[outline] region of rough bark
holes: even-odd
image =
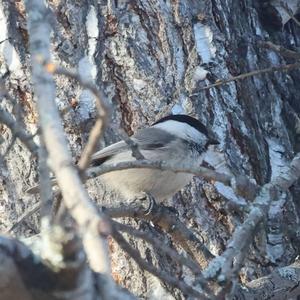
[[[148,125],[167,113],[185,112],[196,116],[206,124],[210,124],[221,142],[220,146],[226,157],[226,165],[219,168],[233,175],[242,174],[254,179],[259,186],[268,182],[283,172],[295,153],[300,150],[299,113],[300,71],[267,73],[218,87],[202,91],[201,88],[216,81],[251,71],[296,62],[291,58],[285,58],[273,50],[261,47],[259,41],[266,40],[295,51],[299,45],[300,28],[292,19],[283,21],[279,27],[274,25],[262,2],[272,5],[271,1],[225,1],[217,0],[195,1],[104,1],[49,1],[49,20],[54,29],[52,40],[52,55],[55,62],[66,67],[77,69],[81,75],[97,84],[106,94],[113,107],[113,119],[99,147],[117,140],[119,125],[130,135],[139,127]],[[252,283],[276,269],[291,264],[299,252],[299,218],[300,208],[297,199],[300,184],[295,184],[292,189],[271,203],[267,221],[258,228],[259,232],[251,246],[240,275],[241,283]],[[0,5],[0,39],[0,72],[2,76],[9,70],[9,76],[5,78],[5,85],[13,99],[19,102],[27,130],[33,134],[36,130],[37,114],[32,94],[25,11],[23,1],[2,1]],[[179,216],[216,256],[223,251],[234,230],[247,217],[226,206],[226,199],[218,194],[211,184],[196,177],[189,186],[173,198],[170,203],[178,212]],[[18,217],[37,202],[38,198],[23,192],[37,182],[36,165],[23,143],[17,140],[5,157],[0,156],[0,214],[1,218],[0,229],[4,231],[17,221]],[[64,121],[63,125],[67,135],[74,161],[78,159],[96,115],[91,92],[81,89],[70,79],[58,76],[56,80],[57,88],[56,102]],[[141,270],[115,242],[111,242],[110,246],[114,279],[139,297],[153,299],[179,299],[184,297],[178,290],[164,284],[152,275]],[[137,248],[146,259],[170,274],[183,277],[189,282],[193,279],[187,271],[174,264],[170,264],[168,257],[142,240],[127,237],[131,244]],[[120,198],[104,188],[97,178],[87,183],[90,195],[99,205],[116,206],[120,203]],[[167,244],[179,249],[165,233],[143,221],[124,219],[125,223],[153,233]],[[38,214],[23,222],[14,232],[18,236],[29,236],[39,231]],[[0,146],[2,155],[11,142],[12,133],[6,126],[0,125],[0,131],[3,138]],[[10,100],[2,100],[1,106],[10,112],[15,111]],[[272,280],[268,277],[264,277],[267,282]],[[212,159],[211,164],[217,163]]]

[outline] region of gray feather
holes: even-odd
[[[155,128],[149,127],[151,128],[146,128],[139,130],[136,134],[131,137],[133,141],[137,144],[140,150],[148,150],[159,149],[163,150],[163,148],[167,148],[170,143],[175,140],[175,136],[161,129]],[[130,147],[123,141],[120,141],[105,148],[95,153],[92,157],[92,161],[95,162],[99,161],[102,162],[111,157],[118,154],[123,152],[130,151]]]

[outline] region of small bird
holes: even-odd
[[[164,161],[175,167],[183,163],[194,166],[200,166],[202,162],[209,145],[219,144],[211,132],[199,121],[191,116],[178,114],[166,116],[147,128],[141,129],[130,138],[135,142],[144,158],[151,161]],[[106,186],[118,192],[126,199],[133,199],[143,192],[150,193],[158,203],[163,202],[172,196],[190,182],[193,176],[191,173],[176,173],[168,170],[150,169],[132,169],[120,170],[104,174],[100,177]],[[132,150],[125,141],[120,141],[105,148],[95,153],[92,157],[93,165],[107,165],[137,160],[132,156]]]
[[[181,114],[165,116],[153,124],[149,127],[141,129],[131,137],[132,141],[136,144],[140,152],[146,160],[153,161],[163,161],[175,167],[182,164],[196,166],[200,166],[202,162],[209,145],[219,144],[212,132],[196,119],[190,116]],[[146,168],[130,168],[132,169],[119,170],[103,174],[99,177],[107,187],[121,194],[124,198],[129,200],[139,196],[143,193],[148,193],[159,203],[163,202],[167,200],[191,181],[193,175],[189,173],[178,173],[167,170],[163,170]],[[92,166],[115,164],[122,162],[127,162],[136,160],[129,145],[124,141],[120,141],[105,148],[95,153],[92,157]],[[29,193],[35,193],[39,190],[36,186],[26,191]],[[51,183],[56,184],[55,179]]]

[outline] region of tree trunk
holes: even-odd
[[[66,67],[76,69],[84,78],[92,80],[103,90],[113,107],[113,117],[100,148],[118,140],[118,128],[122,127],[130,135],[141,127],[147,126],[166,114],[186,113],[195,116],[205,124],[211,126],[220,141],[220,148],[227,163],[218,169],[236,175],[243,174],[262,186],[283,172],[296,152],[300,150],[299,114],[300,74],[299,70],[266,73],[205,90],[204,87],[215,82],[255,70],[293,63],[295,59],[285,58],[278,53],[262,46],[262,41],[268,41],[295,51],[299,46],[300,27],[291,19],[283,24],[272,22],[273,14],[265,7],[272,5],[272,1],[196,1],[192,0],[180,1],[106,1],[49,1],[49,19],[54,31],[52,38],[52,55],[55,62]],[[299,184],[295,184],[288,192],[272,202],[266,222],[259,227],[240,274],[241,283],[246,283],[266,275],[278,267],[283,267],[294,262],[300,248],[299,221],[300,206],[298,202]],[[10,111],[21,110],[28,131],[34,134],[37,129],[37,115],[31,85],[28,52],[28,35],[23,1],[1,1],[0,6],[0,71],[2,76],[9,70],[9,75],[4,78],[6,87],[18,106],[3,99],[0,105]],[[182,221],[188,225],[214,255],[220,255],[225,248],[235,228],[242,223],[246,215],[236,211],[229,204],[236,200],[218,192],[213,184],[195,177],[193,183],[173,197],[168,205],[174,207]],[[7,127],[0,125],[0,131],[3,138],[1,143],[0,192],[1,218],[0,229],[4,232],[14,224],[22,214],[37,202],[38,198],[23,192],[37,182],[36,163],[22,143],[16,140],[6,157],[2,157],[11,142],[11,132]],[[91,93],[76,86],[73,81],[57,75],[57,104],[63,117],[64,127],[76,163],[87,138],[96,114]],[[112,240],[110,246],[114,279],[139,298],[156,299],[184,299],[185,295],[165,284],[149,273],[141,270],[137,264]],[[171,262],[168,257],[144,241],[129,237],[130,243],[138,249],[144,258],[168,273],[184,278],[188,282],[192,279],[188,271]],[[89,193],[100,206],[119,206],[122,200],[112,192],[106,191],[99,179],[87,182]],[[147,222],[127,218],[122,221],[144,231],[149,231],[169,245],[182,251],[165,232]],[[29,236],[39,232],[39,217],[36,213],[13,231],[16,236]],[[208,161],[214,166],[216,157]]]

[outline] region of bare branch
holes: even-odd
[[[33,140],[31,135],[27,133],[24,129],[24,126],[22,126],[16,122],[12,116],[6,111],[1,108],[0,109],[0,122],[6,125],[11,131],[13,135],[14,136],[18,138],[28,149],[32,154],[36,156],[37,154],[38,147],[34,141]]]
[[[85,174],[87,178],[94,178],[107,173],[119,170],[123,170],[133,168],[143,169],[144,168],[166,170],[170,170],[176,173],[184,172],[196,175],[201,177],[208,181],[217,181],[221,182],[226,185],[230,186],[234,186],[237,190],[247,189],[247,186],[249,186],[249,182],[244,180],[243,186],[237,186],[237,184],[232,182],[233,178],[232,176],[225,174],[219,173],[213,170],[203,167],[194,167],[194,165],[188,165],[184,164],[181,166],[175,166],[163,161],[138,160],[136,161],[121,162],[117,163],[108,165],[101,165],[96,167],[92,167],[87,169]],[[37,193],[37,187],[33,187],[27,190],[28,193]],[[56,180],[54,180],[52,184],[56,184]]]
[[[159,278],[163,281],[170,285],[179,289],[186,295],[197,297],[197,299],[203,299],[207,300],[212,298],[209,298],[204,294],[194,289],[181,280],[177,279],[173,276],[164,271],[156,269],[151,263],[146,262],[141,256],[139,252],[130,245],[118,231],[113,229],[112,234],[113,237],[124,251],[128,253],[142,269],[144,269]]]
[[[290,18],[299,26],[300,26],[300,22],[294,17],[295,13],[299,10],[299,4],[300,6],[299,0],[288,0],[290,1],[284,0],[286,1],[280,1],[279,6],[278,4],[277,8],[279,11],[282,7],[283,9],[283,11],[281,11],[281,17],[284,25]],[[276,3],[274,0],[272,1]],[[287,13],[287,17],[286,15]]]
[[[300,53],[295,51],[293,51],[279,45],[277,45],[269,41],[265,42],[266,41],[259,41],[258,44],[264,47],[275,51],[284,57],[289,58],[296,59],[300,59]]]
[[[251,295],[252,294],[255,299],[260,299],[265,298],[274,300],[289,299],[293,299],[300,294],[300,264],[298,259],[296,262],[288,266],[276,269],[272,273],[267,276],[259,278],[250,282],[246,284],[247,293]]]
[[[109,231],[107,223],[102,215],[98,213],[87,193],[83,187],[80,177],[76,169],[72,163],[72,158],[67,148],[67,144],[57,108],[55,104],[55,85],[51,74],[45,72],[44,67],[44,62],[50,61],[50,27],[46,20],[47,13],[47,9],[44,2],[37,0],[29,0],[25,2],[28,19],[29,42],[31,55],[33,81],[42,131],[43,136],[49,155],[51,166],[55,174],[62,192],[64,202],[70,213],[80,227],[84,246],[92,269],[110,276],[110,265],[106,240],[98,235],[101,233]]]
[[[300,153],[298,153],[294,158],[291,163],[290,166],[290,168],[280,175],[273,180],[273,184],[283,191],[287,190],[287,189],[293,185],[296,180],[300,177]]]
[[[265,2],[264,8],[266,15],[265,17],[271,19],[271,23],[278,27],[278,28],[282,28],[292,17],[294,20],[294,15],[296,14],[299,9],[300,4],[299,0],[271,0]]]
[[[103,134],[108,122],[110,116],[110,112],[111,108],[109,107],[107,102],[103,94],[91,81],[87,81],[82,78],[79,73],[57,66],[52,63],[48,63],[44,65],[48,72],[52,74],[64,75],[75,80],[85,89],[87,89],[92,92],[96,99],[97,117],[95,124],[90,133],[88,141],[84,149],[78,164],[79,169],[82,171],[86,169],[89,166],[92,154],[94,153],[98,143],[100,139]]]
[[[34,295],[34,299],[60,299],[64,300],[71,299],[78,300],[82,299],[83,292],[87,300],[94,299],[93,282],[92,272],[87,267],[85,257],[82,252],[82,248],[77,245],[79,242],[72,234],[66,233],[56,226],[55,230],[48,233],[48,236],[43,234],[44,239],[50,235],[53,243],[47,245],[45,249],[40,242],[42,238],[35,238],[34,244],[35,254],[24,244],[15,239],[0,236],[0,251],[1,265],[0,269],[5,266],[5,263],[12,259],[16,267],[13,278],[3,278],[9,276],[10,272],[14,270],[12,265],[0,271],[1,282],[0,297],[1,300],[14,299],[26,299],[27,291]],[[5,291],[4,286],[6,284],[6,289],[12,293],[17,293],[24,292],[24,298],[21,293],[18,297],[8,298],[2,297]],[[56,265],[49,265],[48,257],[56,254]],[[24,280],[25,287],[25,291],[20,288],[16,286],[20,277]],[[59,260],[61,257],[57,255],[65,255],[68,259]],[[55,241],[59,243],[59,248],[55,242]]]
[[[78,163],[79,170],[85,170],[89,165],[91,156],[94,152],[98,142],[104,131],[107,126],[107,122],[109,118],[111,108],[108,106],[107,101],[104,101],[105,97],[98,89],[95,85],[88,81],[83,80],[78,73],[48,63],[46,66],[46,70],[51,73],[56,74],[64,75],[77,81],[84,88],[89,90],[93,93],[96,98],[96,105],[98,113],[98,116],[95,124],[89,135],[89,140],[86,146]],[[120,132],[123,140],[128,144],[132,151],[133,156],[137,159],[144,159],[144,157],[139,150],[137,144],[130,138],[128,136],[125,131],[120,129]]]
[[[48,153],[44,143],[43,139],[41,139],[41,144],[39,150],[39,170],[40,186],[41,218],[41,230],[45,230],[44,226],[48,227],[50,223],[51,212],[52,202],[53,197],[51,181],[50,176],[50,171],[47,163]]]
[[[300,176],[300,153],[298,153],[291,162],[290,167],[285,173],[277,177],[270,183],[264,185],[253,203],[253,207],[244,223],[239,227],[235,231],[230,242],[228,244],[226,249],[222,255],[217,257],[211,261],[208,267],[204,272],[204,276],[209,279],[217,277],[219,282],[229,282],[234,274],[233,273],[238,271],[234,266],[234,261],[236,257],[238,257],[241,252],[246,251],[249,245],[252,241],[252,238],[258,225],[266,216],[271,202],[276,195],[276,190],[286,191]],[[239,260],[238,264],[241,265],[241,261]]]
[[[201,276],[201,270],[197,264],[192,260],[181,255],[171,248],[155,237],[152,237],[150,233],[141,231],[127,225],[123,224],[117,222],[112,220],[111,222],[113,227],[117,230],[120,231],[125,232],[129,234],[144,240],[151,244],[156,248],[159,249],[177,262],[188,267],[196,274]]]
[[[253,207],[244,223],[239,227],[235,231],[231,239],[222,255],[217,257],[211,261],[208,267],[204,272],[204,276],[209,279],[216,277],[218,277],[218,281],[221,283],[229,282],[233,273],[233,266],[235,257],[239,255],[239,253],[243,251],[247,251],[247,248],[252,241],[255,230],[257,226],[263,219],[267,213],[270,204],[273,198],[271,191],[274,187],[270,184],[266,184],[262,189],[253,204]]]
[[[171,236],[190,256],[198,262],[201,267],[207,267],[207,260],[214,257],[198,238],[194,235],[192,231],[187,228],[184,223],[181,222],[177,216],[164,206],[154,205],[149,213],[148,207],[144,201],[137,201],[137,203],[131,203],[131,205],[120,208],[105,208],[105,213],[106,213],[113,218],[125,217],[129,217],[152,221],[155,224],[159,226]],[[145,214],[146,210],[148,212]]]
[[[204,289],[208,294],[212,295],[212,292],[208,286],[206,281],[201,274],[201,270],[197,264],[192,260],[180,254],[155,237],[151,237],[150,233],[140,231],[133,228],[127,225],[122,224],[112,220],[112,225],[116,230],[125,232],[129,234],[137,237],[146,241],[151,244],[157,249],[163,252],[172,258],[176,262],[186,266],[194,273],[196,278],[196,282],[201,284],[202,289]]]
[[[10,233],[16,228],[22,224],[25,220],[29,218],[35,213],[39,211],[41,207],[41,203],[39,202],[37,203],[35,203],[29,210],[24,212],[12,226],[6,230],[6,233]]]
[[[294,15],[290,15],[291,19],[299,26],[300,26],[300,22]]]
[[[86,172],[88,178],[93,178],[101,175],[107,173],[112,172],[118,170],[123,170],[133,168],[145,168],[165,170],[170,170],[176,173],[180,173],[181,172],[193,174],[201,177],[209,181],[218,181],[223,183],[226,185],[231,185],[232,176],[225,174],[219,173],[210,169],[202,167],[195,167],[192,165],[188,165],[184,164],[181,166],[177,166],[171,165],[164,161],[157,161],[141,160],[136,161],[122,162],[109,165],[103,165],[96,167],[89,168]]]
[[[132,140],[122,128],[120,128],[119,131],[123,140],[124,140],[126,144],[130,147],[132,152],[132,156],[136,158],[137,160],[141,160],[145,159],[145,158],[140,151],[137,143]]]
[[[201,91],[224,85],[231,82],[244,79],[250,77],[263,74],[268,73],[279,71],[284,72],[299,68],[300,67],[300,63],[296,63],[292,64],[277,66],[267,68],[259,70],[255,70],[250,72],[241,74],[237,76],[228,79],[220,80],[213,84],[203,87],[199,89]],[[199,95],[199,91],[198,93],[191,94],[190,97],[196,96]]]
[[[64,68],[56,66],[52,63],[48,63],[45,67],[48,72],[55,74],[64,75],[77,81],[84,88],[89,90],[93,93],[96,98],[96,104],[98,113],[98,117],[94,126],[94,127],[90,133],[88,142],[78,163],[80,170],[86,169],[89,165],[91,156],[94,152],[97,145],[98,141],[102,135],[104,130],[107,126],[107,122],[109,118],[111,108],[108,106],[107,101],[104,101],[104,96],[92,82],[83,80],[80,75],[76,72],[68,70]],[[120,131],[122,138],[129,146],[132,150],[133,156],[137,159],[144,159],[144,157],[139,150],[137,144],[130,138],[128,136],[125,131],[120,129]]]
[[[13,136],[11,140],[4,153],[3,152],[3,157],[5,157],[10,151],[14,145],[16,141],[17,137],[16,139],[16,136]]]

